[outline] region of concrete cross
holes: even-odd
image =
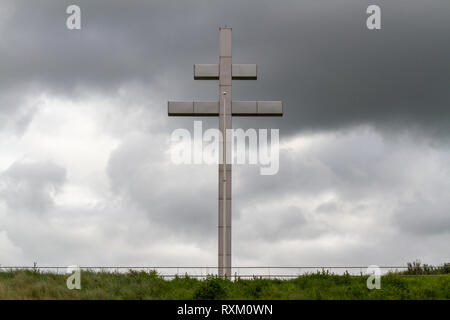
[[[218,226],[218,272],[221,277],[231,278],[231,179],[232,175],[231,168],[231,147],[232,141],[228,141],[226,133],[228,129],[232,130],[232,116],[283,116],[283,107],[281,101],[232,101],[232,80],[257,80],[257,64],[232,64],[232,28],[219,28],[219,64],[194,64],[194,80],[219,80],[219,100],[208,102],[178,102],[168,101],[168,116],[219,116],[219,128],[221,133],[219,155],[220,161],[219,165]]]

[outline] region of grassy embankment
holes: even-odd
[[[0,272],[0,299],[450,299],[450,276],[447,264],[447,272],[442,272],[443,268],[424,271],[423,267],[412,266],[407,272],[386,275],[381,278],[381,289],[368,290],[366,284],[368,276],[335,275],[325,272],[305,275],[289,280],[263,279],[255,279],[230,281],[212,277],[205,280],[199,280],[187,277],[181,277],[170,280],[165,280],[154,272],[109,273],[81,271],[81,290],[69,290],[66,286],[67,275],[62,275],[21,270]]]

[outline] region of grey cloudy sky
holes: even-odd
[[[273,176],[260,176],[258,166],[235,166],[233,177],[233,260],[235,265],[393,265],[419,259],[430,264],[449,261],[450,225],[450,81],[449,0],[400,0],[396,1],[326,0],[269,0],[105,1],[11,1],[0,2],[0,265],[38,264],[43,265],[217,265],[217,167],[205,165],[179,166],[170,163],[170,134],[177,127],[192,129],[194,118],[167,118],[167,100],[217,99],[216,81],[193,81],[193,63],[217,63],[219,26],[227,25],[233,27],[233,63],[258,63],[258,81],[234,81],[233,98],[241,100],[284,100],[285,114],[283,118],[236,119],[233,127],[280,128],[280,172]],[[66,29],[66,7],[72,3],[81,6],[83,28],[78,31]],[[370,31],[365,27],[366,9],[371,3],[381,6],[382,30]],[[205,126],[217,126],[217,119],[205,119]]]

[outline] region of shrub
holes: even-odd
[[[441,266],[433,266],[426,264],[422,265],[420,260],[416,260],[416,261],[407,263],[407,267],[408,267],[407,271],[400,272],[402,273],[400,274],[411,275],[426,275],[445,274],[449,274],[450,272],[450,263],[445,263]]]
[[[226,281],[221,279],[217,277],[208,277],[206,280],[202,281],[199,287],[195,290],[193,298],[197,300],[209,300],[224,299],[226,295],[223,286],[223,282]]]

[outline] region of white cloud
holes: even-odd
[[[21,248],[15,245],[8,236],[8,233],[5,231],[0,231],[0,267],[9,266],[13,266],[19,264],[19,265],[25,261]]]
[[[133,88],[126,93],[118,93],[118,97],[87,96],[75,102],[53,97],[41,97],[38,110],[22,137],[3,131],[0,162],[4,164],[2,176],[3,190],[0,194],[0,231],[4,233],[1,244],[6,250],[19,252],[11,257],[11,263],[70,264],[140,265],[157,264],[187,265],[192,264],[213,266],[216,262],[217,167],[204,165],[175,165],[170,162],[170,132],[155,121],[145,125],[143,118],[159,118],[159,104],[151,104],[149,108],[140,107],[140,102],[152,98],[144,95],[134,100],[130,116],[124,116],[129,98],[136,92]],[[404,263],[415,258],[426,257],[436,264],[445,259],[446,249],[441,240],[449,238],[448,228],[444,227],[449,217],[440,208],[446,208],[449,172],[445,165],[449,155],[448,150],[432,148],[425,143],[419,144],[407,137],[391,140],[369,126],[336,132],[301,134],[282,139],[280,174],[273,176],[260,176],[255,166],[235,166],[234,177],[233,210],[234,260],[236,264],[334,264]],[[439,241],[431,250],[423,246],[410,251],[406,248],[419,223],[406,223],[411,213],[430,230],[441,225]],[[418,193],[433,203],[435,210],[422,219],[422,207],[414,205],[416,212],[409,213],[407,202]],[[47,203],[40,214],[28,195],[37,195]],[[13,182],[22,189],[28,185],[27,192],[15,192],[10,184],[5,186],[5,176],[11,184],[11,173],[16,172]],[[434,244],[426,232],[414,234],[414,240]],[[46,182],[58,181],[58,192],[43,188]],[[63,168],[66,179],[55,178],[52,168]],[[42,174],[31,174],[22,163],[29,163]],[[19,209],[29,213],[20,215],[13,203],[29,203]]]

